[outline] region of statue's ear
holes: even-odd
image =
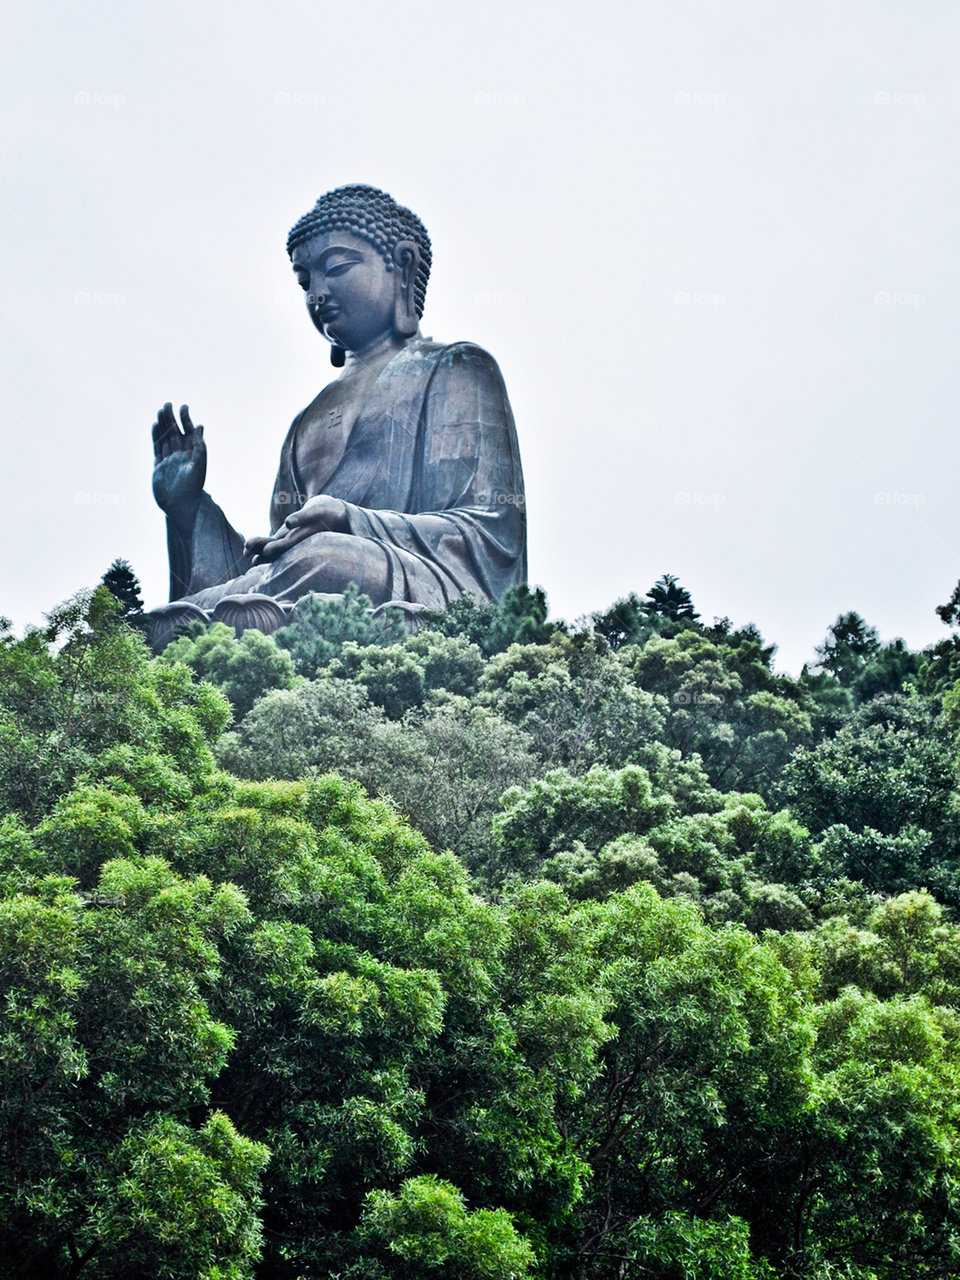
[[[398,333],[406,337],[415,335],[420,325],[415,303],[415,284],[420,262],[420,252],[414,241],[404,240],[398,242],[393,251],[393,256],[398,272],[398,285],[395,306],[395,327]]]

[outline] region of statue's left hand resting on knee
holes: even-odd
[[[253,557],[254,564],[270,563],[312,534],[326,531],[347,532],[346,505],[342,500],[326,495],[320,495],[307,500],[299,510],[292,513],[276,531],[267,536],[249,538],[245,545],[245,552]]]
[[[172,603],[160,611],[169,627],[179,616],[221,614],[221,601],[242,618],[244,600],[260,602],[252,617],[276,621],[306,592],[338,593],[352,582],[377,604],[393,601],[439,608],[466,590],[495,601],[526,576],[524,492],[515,428],[501,374],[490,355],[470,343],[439,344],[421,335],[419,325],[431,260],[430,240],[421,221],[381,191],[354,185],[328,193],[292,229],[287,246],[314,325],[332,346],[331,362],[342,371],[293,422],[283,447],[270,510],[270,533],[244,540],[205,491],[206,453],[202,426],[195,427],[185,405],[178,421],[171,404],[163,406],[154,425],[154,497],[167,517]]]

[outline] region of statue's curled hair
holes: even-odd
[[[416,244],[420,253],[420,261],[414,288],[417,314],[422,316],[432,259],[430,238],[421,220],[408,209],[399,205],[384,191],[360,183],[337,188],[320,197],[312,209],[295,224],[288,236],[287,250],[291,257],[295,248],[323,232],[345,230],[368,241],[382,255],[389,271],[395,268],[393,253],[398,241],[409,240]]]

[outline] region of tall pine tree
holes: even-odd
[[[127,621],[139,617],[143,612],[143,601],[140,596],[141,586],[128,561],[117,557],[100,581],[120,603],[124,610],[123,618]]]

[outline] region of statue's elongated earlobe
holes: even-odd
[[[336,344],[331,346],[330,357],[331,365],[336,368],[340,368],[344,366],[346,353],[344,348]]]
[[[410,337],[417,333],[419,326],[419,316],[416,309],[415,284],[420,261],[420,254],[417,245],[411,241],[399,241],[395,247],[393,253],[394,260],[399,270],[398,290],[395,305],[394,322],[397,333],[405,337]]]

